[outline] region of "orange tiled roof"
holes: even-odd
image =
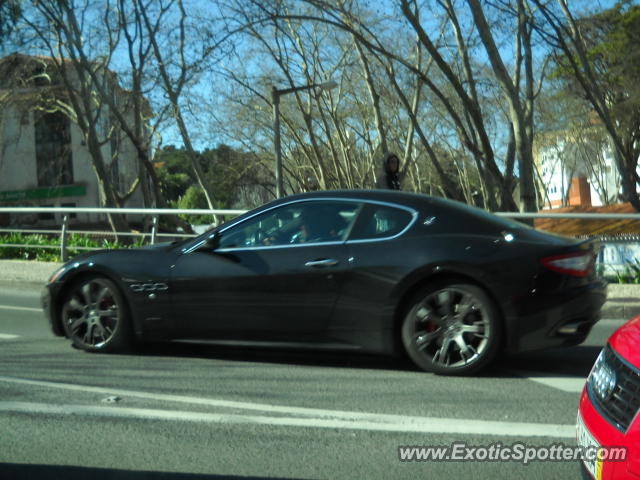
[[[576,237],[581,236],[617,236],[640,235],[640,220],[603,220],[554,218],[539,218],[535,220],[535,228],[563,235]],[[574,206],[541,211],[541,213],[638,213],[630,203],[621,203],[599,207],[594,207]]]

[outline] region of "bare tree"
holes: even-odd
[[[636,210],[640,211],[640,196],[639,192],[640,180],[638,173],[638,163],[640,156],[640,122],[636,120],[629,125],[617,118],[615,111],[617,104],[614,93],[608,90],[602,74],[597,71],[593,60],[589,55],[589,48],[578,21],[566,0],[558,0],[554,2],[539,0],[531,0],[537,6],[545,24],[539,31],[551,47],[559,63],[567,65],[580,88],[602,122],[610,137],[624,196]]]
[[[98,84],[113,92],[119,88],[106,63],[107,57],[97,58],[91,61],[86,55],[84,38],[81,26],[76,15],[76,5],[67,1],[40,1],[32,4],[36,16],[26,15],[23,19],[48,52],[49,56],[43,67],[51,67],[49,78],[53,78],[54,82],[59,80],[64,88],[62,94],[50,90],[51,94],[40,108],[62,112],[78,125],[83,135],[97,180],[103,207],[119,207],[133,193],[139,182],[134,182],[125,195],[121,195],[112,181],[108,162],[103,147],[111,141],[112,130],[104,126],[109,113],[105,101],[98,93],[96,88]],[[124,232],[129,228],[123,215],[109,213],[108,218],[114,232]]]
[[[509,105],[509,111],[519,163],[521,209],[528,211],[537,211],[537,201],[535,193],[533,151],[533,131],[534,101],[536,96],[533,73],[532,17],[526,0],[516,0],[515,13],[517,19],[516,40],[516,56],[514,60],[515,70],[513,77],[509,72],[498,47],[482,6],[478,0],[467,0],[480,38],[485,48],[494,73],[501,86]],[[523,76],[524,87],[521,87],[521,76]]]
[[[3,0],[0,4],[0,50],[1,52],[5,41],[14,31],[15,26],[21,15],[22,9],[21,0]]]
[[[138,178],[146,204],[166,207],[166,202],[151,159],[154,138],[168,117],[172,119],[189,155],[196,180],[203,190],[210,209],[215,206],[212,188],[208,185],[194,147],[191,132],[185,113],[190,108],[188,90],[219,47],[224,44],[226,32],[221,32],[222,39],[205,40],[214,29],[203,18],[195,18],[196,11],[182,0],[148,1],[110,0],[99,4],[87,3],[81,8],[72,1],[54,2],[34,2],[33,7],[45,20],[46,24],[40,24],[30,16],[25,17],[27,23],[47,48],[68,88],[74,90],[73,103],[67,110],[77,116],[75,110],[84,107],[78,123],[87,139],[87,147],[96,156],[95,167],[107,205],[119,205],[127,197],[118,193],[102,176],[109,173],[109,162],[104,158],[103,145],[129,142],[136,153],[139,165]],[[118,96],[113,91],[120,81],[111,66],[116,64],[122,79],[127,79],[128,92],[118,88]],[[108,132],[99,131],[99,122],[106,115],[112,126]],[[203,32],[201,46],[194,43],[200,28]],[[87,40],[92,38],[102,39],[97,45]],[[189,231],[189,226],[180,220],[181,227]],[[70,69],[74,69],[71,75],[64,75]]]
[[[420,138],[420,150],[425,149],[440,181],[445,183],[447,195],[457,199],[463,189],[455,184],[455,171],[443,168],[433,145],[426,106],[420,93],[426,83],[438,102],[448,99],[422,64],[419,41],[415,53],[415,61],[390,53],[391,46],[384,46],[363,26],[364,20],[355,17],[347,10],[331,10],[336,20],[320,21],[313,15],[317,5],[310,5],[309,15],[295,15],[285,9],[275,13],[257,3],[256,9],[261,15],[272,19],[273,32],[280,32],[285,40],[270,47],[267,39],[271,33],[253,31],[256,38],[260,36],[267,52],[276,52],[276,65],[291,86],[295,81],[309,83],[316,81],[318,71],[341,71],[340,90],[327,96],[306,95],[316,103],[312,111],[306,103],[300,104],[298,98],[294,98],[303,117],[312,113],[319,119],[321,137],[314,134],[315,140],[322,139],[323,153],[330,152],[330,170],[338,174],[340,185],[366,186],[372,184],[381,150],[397,149],[405,152],[405,174],[411,177],[415,169],[410,168],[414,155],[414,137]],[[324,45],[306,43],[302,49],[295,46],[303,44],[299,34],[311,25],[323,25],[333,33],[336,43],[324,39]],[[287,109],[282,108],[284,122],[297,145],[302,146],[310,136],[308,126],[304,136],[297,135]],[[311,148],[313,159],[307,155],[305,163],[322,169],[323,161]],[[341,58],[340,62],[327,66],[327,51],[332,51],[332,58]],[[279,23],[297,26],[285,35]],[[455,113],[457,107],[449,100],[444,107]],[[309,72],[315,73],[297,78],[290,72]],[[294,54],[301,60],[299,69],[292,61]],[[237,12],[247,14],[242,5],[236,4]],[[319,171],[319,179],[326,179],[326,171]],[[368,160],[363,155],[362,147],[368,149]],[[336,106],[345,109],[339,116]],[[359,66],[360,76],[353,68]],[[407,96],[407,88],[414,92]],[[329,184],[321,180],[321,186]]]
[[[151,194],[157,207],[164,208],[168,206],[155,169],[151,161],[152,142],[161,124],[166,118],[170,105],[156,104],[157,111],[152,111],[152,107],[147,99],[158,86],[158,80],[149,73],[152,56],[152,45],[143,22],[143,17],[138,3],[124,0],[116,0],[112,9],[109,4],[106,10],[114,15],[105,15],[105,24],[111,52],[118,48],[120,41],[124,45],[126,53],[126,67],[120,67],[124,72],[120,78],[129,78],[130,93],[124,102],[110,94],[100,82],[96,82],[99,92],[109,106],[114,123],[135,148],[139,163],[139,175],[146,205],[152,205]],[[168,216],[165,219],[191,233],[191,226],[176,216]]]
[[[197,30],[193,28],[183,0],[167,0],[160,2],[145,0],[135,0],[134,13],[139,16],[141,26],[145,31],[155,61],[154,66],[158,69],[161,87],[169,100],[170,110],[190,159],[196,180],[204,192],[209,208],[215,208],[215,196],[205,177],[203,170],[198,161],[191,134],[184,113],[184,93],[190,82],[205,62],[216,50],[217,44],[211,45],[202,35],[197,39],[204,44],[197,48],[192,48]],[[173,25],[173,34],[161,35],[160,30],[167,25]]]
[[[315,8],[316,13],[292,13],[276,9],[270,10],[263,6],[266,15],[274,19],[291,19],[324,23],[355,36],[360,43],[372,53],[385,56],[417,75],[428,89],[437,96],[450,114],[456,129],[461,133],[467,147],[477,155],[486,171],[486,175],[493,177],[498,185],[505,181],[495,161],[494,153],[485,126],[480,106],[472,100],[465,89],[463,83],[451,68],[422,26],[415,10],[409,2],[404,0],[401,3],[403,13],[416,32],[427,52],[433,57],[436,64],[455,91],[457,101],[462,103],[471,120],[474,129],[473,136],[469,135],[468,127],[442,89],[430,78],[399,54],[393,52],[392,49],[381,43],[380,38],[372,32],[358,16],[344,8],[342,4],[338,5],[320,0],[307,0],[307,4]],[[494,190],[500,201],[501,209],[513,209],[515,206],[509,190],[504,188]],[[476,134],[479,142],[475,142],[475,136]]]

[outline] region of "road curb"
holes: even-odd
[[[612,302],[607,301],[603,307],[601,313],[601,318],[620,318],[629,319],[636,316],[640,315],[640,303],[633,305],[622,305]]]
[[[619,318],[628,319],[640,315],[640,284],[618,284],[610,283],[608,287],[607,301],[603,307],[602,314],[602,318]]]
[[[0,282],[4,285],[13,285],[17,286],[26,284],[43,286],[54,271],[58,269],[63,264],[56,262],[43,262],[23,260],[0,260]]]

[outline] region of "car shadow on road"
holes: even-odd
[[[501,376],[517,376],[520,372],[528,374],[535,373],[543,375],[563,377],[575,377],[586,378],[602,349],[602,346],[576,346],[532,352],[500,358],[489,370],[496,372],[501,371]]]
[[[355,368],[381,370],[412,370],[416,369],[407,357],[401,356],[396,357],[345,351],[302,349],[287,347],[270,348],[255,346],[236,346],[190,343],[168,342],[166,343],[154,343],[138,345],[136,349],[136,354],[150,356],[174,356],[188,358],[199,358],[252,363],[268,363],[286,365],[295,365],[314,366],[332,368]]]
[[[69,466],[0,463],[0,478],[15,480],[31,479],[46,480],[85,480],[90,478],[94,480],[211,480],[220,479],[265,480],[276,480],[283,477],[232,476],[228,475],[154,472],[150,471],[138,471],[111,469]]]
[[[139,345],[136,350],[137,354],[149,356],[172,356],[190,358],[200,358],[239,362],[314,366],[326,368],[345,368],[415,372],[420,372],[406,355],[391,356],[373,355],[356,352],[305,350],[286,348],[274,348],[197,344],[169,343]],[[584,378],[588,375],[602,347],[598,346],[576,346],[538,351],[530,353],[508,356],[504,355],[487,368],[472,377],[517,377],[520,372],[527,374],[534,372],[548,375]]]

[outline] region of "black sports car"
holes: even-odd
[[[77,256],[53,274],[43,293],[43,304],[54,334],[69,337],[75,346],[90,351],[114,351],[130,346],[134,340],[178,340],[291,345],[391,354],[406,352],[419,368],[443,374],[470,374],[487,365],[500,351],[513,352],[582,343],[598,318],[606,296],[606,282],[596,275],[594,265],[597,245],[545,233],[457,202],[423,195],[388,191],[322,191],[287,197],[258,208],[189,241],[134,249],[103,251]]]

